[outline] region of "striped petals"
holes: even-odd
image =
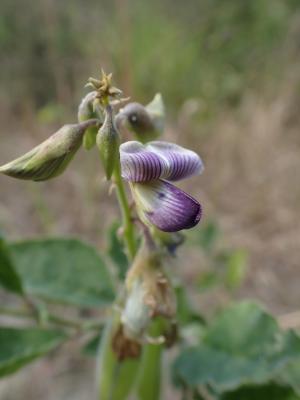
[[[199,156],[194,152],[172,143],[160,141],[150,141],[147,145],[143,145],[139,142],[135,141],[131,141],[121,145],[120,152],[123,179],[133,182],[148,182],[153,180],[162,179],[173,181],[180,180],[195,175],[200,174],[203,170],[203,165]]]
[[[134,182],[146,182],[158,179],[162,176],[166,175],[168,170],[168,166],[167,162],[154,152],[147,149],[148,148],[139,142],[135,141],[130,141],[125,143],[120,146],[120,155],[122,170],[122,174],[123,178],[129,181]]]
[[[134,198],[137,204],[137,208],[141,218],[146,224],[152,224],[162,231],[169,232],[176,232],[185,229],[191,228],[199,223],[201,216],[201,206],[196,200],[180,189],[165,181],[158,180],[153,182],[143,183],[132,183],[131,186]]]
[[[153,141],[148,144],[148,149],[154,152],[167,161],[169,167],[167,175],[162,177],[170,181],[175,181],[187,178],[202,173],[203,169],[204,169],[203,164],[199,156],[194,152],[172,143],[161,141]]]

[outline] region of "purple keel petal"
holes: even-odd
[[[157,179],[164,175],[168,169],[168,165],[166,161],[151,151],[147,150],[147,148],[139,142],[135,141],[131,141],[125,143],[120,146],[120,158],[122,169],[122,177],[127,180],[133,182],[146,182]]]
[[[168,173],[162,178],[172,181],[176,181],[202,173],[204,167],[202,161],[198,155],[194,152],[172,143],[161,141],[153,141],[147,144],[147,148],[152,151],[156,154],[166,159],[169,166]]]
[[[155,225],[159,229],[166,232],[174,232],[194,227],[200,220],[202,211],[201,206],[196,200],[186,193],[166,181],[158,180],[158,181],[146,183],[135,183],[131,185],[133,194],[136,201],[138,211],[141,217],[146,223]]]

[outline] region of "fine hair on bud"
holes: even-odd
[[[97,134],[96,141],[100,156],[102,162],[104,167],[105,174],[108,181],[110,179],[116,166],[117,162],[119,162],[119,153],[120,139],[119,134],[115,125],[113,111],[112,107],[108,104],[105,109],[105,118],[103,124],[99,130]]]
[[[0,167],[0,171],[4,174],[18,179],[38,181],[43,181],[51,179],[63,173],[70,162],[81,145],[84,132],[89,127],[96,124],[95,119],[77,124],[66,124],[46,140],[27,153],[20,157]]]

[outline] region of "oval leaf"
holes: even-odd
[[[66,339],[65,335],[58,331],[43,330],[35,328],[17,329],[13,328],[1,327],[0,330],[0,378],[14,372],[35,359],[44,355],[55,348]]]
[[[287,372],[291,362],[299,360],[300,348],[300,339],[293,331],[281,332],[273,317],[265,312],[259,305],[249,302],[244,302],[230,307],[218,316],[205,332],[201,342],[198,346],[191,347],[183,351],[176,360],[173,369],[175,381],[195,388],[199,385],[206,384],[212,385],[219,392],[234,390],[245,384],[258,385],[265,384],[272,380],[281,383],[288,384]]]
[[[0,235],[0,283],[4,288],[17,294],[23,295],[22,283],[18,274],[15,269],[10,256],[8,247],[4,239]]]
[[[17,270],[22,279],[25,290],[27,294],[37,296],[55,302],[67,303],[84,307],[98,307],[110,303],[113,299],[113,289],[111,280],[109,274],[101,257],[93,247],[78,240],[74,239],[44,239],[40,240],[29,240],[13,244],[9,247]]]

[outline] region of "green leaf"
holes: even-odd
[[[278,380],[280,383],[288,385],[292,387],[299,396],[300,396],[300,351],[298,351],[297,357],[294,358],[296,359],[291,360],[286,367],[278,376]],[[299,337],[295,336],[291,336],[291,342],[290,346],[291,350],[289,351],[293,352],[294,350],[295,344],[292,342],[295,340],[299,340]]]
[[[299,400],[300,398],[298,395],[296,395],[292,389],[286,387],[282,387],[275,384],[268,384],[268,385],[253,387],[249,386],[243,387],[233,392],[230,392],[221,397],[221,400],[281,400]]]
[[[16,371],[33,360],[46,354],[50,351],[54,349],[66,339],[65,335],[60,332],[33,328],[20,329],[1,327],[0,330],[0,377],[10,374]]]
[[[108,253],[110,257],[116,266],[118,270],[118,274],[120,279],[124,279],[125,276],[128,269],[129,263],[128,265],[128,260],[124,251],[124,247],[122,243],[117,234],[118,229],[120,228],[119,222],[114,222],[111,226],[108,233]]]
[[[300,351],[300,339],[293,331],[281,332],[275,320],[258,305],[250,302],[244,302],[232,306],[221,313],[207,329],[203,336],[202,341],[199,345],[184,350],[176,360],[173,366],[173,373],[176,381],[192,387],[203,384],[210,384],[218,391],[224,391],[233,390],[245,384],[264,384],[272,380],[278,381],[278,377],[285,373],[289,363],[298,358]]]
[[[4,239],[0,236],[0,283],[4,288],[17,294],[23,295],[22,283],[18,274],[13,265],[9,251],[9,249]]]
[[[40,297],[50,301],[70,304],[85,307],[97,307],[105,305],[109,303],[113,300],[113,290],[111,280],[108,272],[102,259],[95,249],[89,245],[75,239],[42,239],[40,240],[30,240],[17,243],[10,245],[10,248],[14,263],[18,272],[22,279],[25,292],[28,294]]]
[[[100,341],[102,337],[102,332],[99,334],[98,334],[90,339],[85,345],[82,349],[82,353],[87,356],[96,357],[98,350]]]

